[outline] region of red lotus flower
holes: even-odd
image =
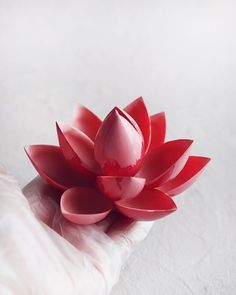
[[[142,98],[138,98],[123,110],[115,107],[102,122],[98,117],[85,107],[79,105],[74,113],[74,117],[70,125],[56,124],[59,142],[59,146],[45,145],[32,145],[27,147],[26,151],[34,166],[43,179],[53,186],[63,191],[60,204],[63,215],[72,222],[80,224],[89,224],[98,222],[104,218],[115,208],[124,215],[135,220],[154,220],[165,216],[176,210],[176,206],[172,198],[186,189],[194,182],[210,159],[205,157],[189,156],[189,152],[193,141],[186,139],[175,140],[164,143],[166,129],[165,114],[161,113],[149,117],[146,107]]]

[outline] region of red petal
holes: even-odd
[[[81,224],[92,224],[100,221],[106,217],[112,209],[113,203],[108,199],[103,196],[100,192],[96,190],[91,188],[80,187],[77,187],[66,190],[63,194],[61,200],[61,210],[64,217],[74,223]]]
[[[193,141],[191,140],[181,139],[167,142],[162,145],[158,148],[147,154],[144,160],[140,170],[136,176],[146,178],[146,187],[150,188],[154,188],[167,181],[171,178],[173,178],[181,171],[185,164],[189,156],[190,147]]]
[[[210,158],[194,156],[190,156],[186,164],[180,173],[173,179],[172,179],[159,187],[158,189],[167,193],[172,196],[179,194],[185,190],[192,185],[203,171],[205,167],[210,160]]]
[[[105,175],[124,176],[133,176],[138,170],[141,164],[142,158],[143,158],[144,148],[142,133],[136,123],[128,114],[116,107],[108,115],[105,119],[96,136],[94,150],[95,148],[95,157]]]
[[[125,200],[123,200],[116,202],[117,209],[124,215],[132,219],[139,220],[154,220],[159,219],[173,212],[177,209],[175,204],[172,199],[166,194],[156,189],[146,189],[141,192],[136,198]]]
[[[89,137],[93,140],[95,139],[97,132],[102,122],[94,113],[87,108],[82,105],[79,104],[75,107],[73,115],[72,124],[73,126],[79,129],[83,132]]]
[[[166,113],[162,112],[151,116],[150,118],[151,122],[151,140],[150,144],[149,151],[151,151],[159,146],[164,143],[166,132],[166,123],[165,114]]]
[[[77,129],[73,128],[68,125],[60,126],[56,122],[58,137],[59,141],[62,152],[65,158],[72,168],[81,173],[88,176],[93,176],[99,174],[99,167],[94,157],[94,145],[93,141],[82,132]]]
[[[42,178],[55,187],[60,189],[65,190],[70,187],[81,185],[91,185],[91,181],[89,182],[85,177],[81,176],[73,171],[68,165],[65,160],[59,147],[50,145],[32,145],[25,148],[26,152],[34,166]]]
[[[106,196],[115,201],[122,199],[128,199],[136,197],[142,190],[143,188],[145,183],[145,179],[141,178],[133,177],[125,177],[119,176],[121,177],[111,176],[100,176],[98,177],[97,178],[97,183],[99,188]]]
[[[140,128],[142,132],[144,139],[145,146],[145,150],[147,150],[149,146],[151,137],[150,138],[151,129],[150,120],[146,106],[142,97],[139,97],[127,106],[126,106],[124,110],[136,121]]]

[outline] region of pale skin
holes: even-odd
[[[85,294],[90,295],[101,295],[110,294],[111,289],[118,280],[122,267],[135,246],[147,236],[152,226],[153,222],[137,222],[129,220],[115,213],[110,214],[105,220],[97,224],[87,226],[72,224],[61,215],[58,203],[60,193],[52,188],[38,177],[33,180],[21,191],[16,181],[11,177],[0,166],[0,255],[1,259],[0,270],[0,294],[9,295],[46,295],[50,294],[67,295]]]

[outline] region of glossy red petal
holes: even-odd
[[[141,164],[144,152],[143,136],[136,122],[125,112],[116,107],[108,115],[105,119],[96,136],[94,149],[95,153],[95,157],[105,175],[114,176],[133,176],[138,170]]]
[[[94,144],[92,140],[82,132],[79,130],[67,125],[60,126],[56,123],[59,142],[62,152],[65,158],[71,167],[76,171],[84,175],[90,176],[94,176],[100,174],[100,170],[98,165],[94,157]]]
[[[142,132],[144,139],[145,146],[145,150],[147,150],[149,146],[151,137],[151,129],[150,120],[146,106],[142,97],[139,97],[127,106],[126,106],[124,110],[136,121],[140,128]]]
[[[133,177],[104,176],[101,176],[97,177],[97,183],[99,188],[101,192],[105,194],[106,196],[115,201],[122,199],[128,199],[136,197],[142,190],[144,186],[145,182],[145,179],[141,178]]]
[[[55,187],[64,190],[71,187],[80,185],[87,186],[93,185],[91,184],[93,183],[83,176],[79,175],[70,168],[65,160],[59,147],[50,145],[32,145],[24,148],[35,168],[42,178]]]
[[[72,126],[73,126],[79,129],[89,137],[93,140],[95,139],[97,132],[99,128],[102,123],[101,119],[97,117],[94,113],[87,108],[82,105],[78,104],[75,108],[74,110],[72,122]]]
[[[125,200],[123,200],[116,202],[117,209],[124,215],[132,219],[137,220],[154,220],[159,219],[173,212],[177,209],[175,204],[172,199],[166,194],[156,189],[144,189],[136,198]]]
[[[165,114],[166,113],[162,112],[151,116],[150,118],[151,124],[151,140],[149,148],[149,152],[155,149],[164,143],[166,132],[166,121]]]
[[[112,209],[113,205],[112,201],[104,197],[100,192],[96,190],[91,188],[80,187],[77,187],[66,190],[63,194],[61,200],[61,211],[65,218],[74,223],[81,224],[92,224],[100,221],[106,217]]]
[[[151,152],[147,154],[144,160],[139,172],[136,176],[146,178],[146,187],[150,188],[154,188],[174,177],[181,171],[185,164],[189,156],[190,148],[193,141],[185,139],[180,139],[178,140],[170,141],[163,144],[159,147]]]
[[[210,158],[195,156],[190,156],[186,164],[180,173],[174,178],[159,187],[158,189],[167,193],[172,196],[179,194],[185,190],[192,185],[203,171],[207,164],[210,160]]]

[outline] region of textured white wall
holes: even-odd
[[[151,114],[165,109],[168,116],[168,139],[186,137],[195,139],[194,153],[212,156],[213,160],[199,182],[176,200],[179,210],[169,217],[157,222],[149,237],[132,256],[122,275],[120,283],[115,287],[112,295],[186,295],[236,295],[236,208],[235,191],[236,141],[235,97],[236,93],[236,2],[224,0],[207,1],[157,0],[144,1],[126,0],[81,1],[77,0],[43,1],[0,1],[0,159],[23,185],[36,174],[23,151],[23,145],[31,143],[56,143],[54,120],[67,120],[75,103],[79,101],[103,116],[115,105],[124,106],[132,99],[141,95],[145,98]]]

